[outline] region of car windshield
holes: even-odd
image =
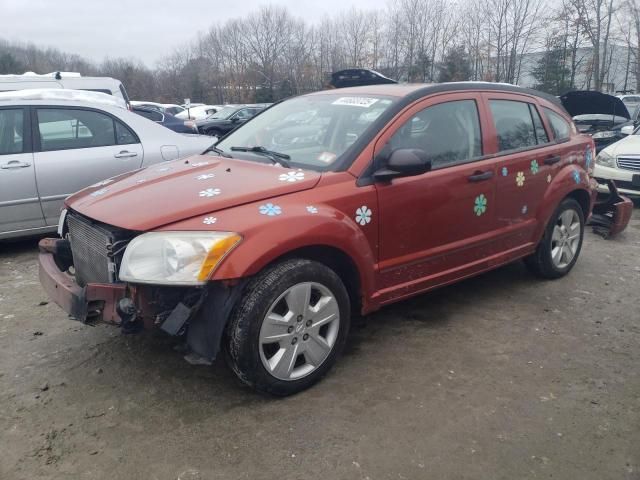
[[[238,108],[232,107],[226,107],[217,111],[208,117],[208,118],[213,119],[226,119],[228,118],[234,113],[238,110]]]
[[[270,108],[230,134],[217,144],[218,148],[226,152],[233,152],[232,147],[252,148],[259,147],[288,155],[290,165],[318,170],[327,170],[357,141],[379,116],[389,108],[393,102],[392,98],[372,95],[350,96],[331,93],[298,97],[285,101]]]

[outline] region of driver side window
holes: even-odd
[[[419,112],[396,131],[389,141],[388,146],[393,150],[404,148],[419,149],[423,150],[431,161],[433,169],[442,168],[471,161],[482,156],[482,144],[479,118],[477,106],[473,99],[446,102],[428,107]]]

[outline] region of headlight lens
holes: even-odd
[[[136,237],[130,242],[125,251],[119,273],[119,278],[124,281],[136,283],[186,285],[200,285],[206,282],[220,262],[241,240],[241,235],[231,232],[149,232]]]
[[[592,135],[593,140],[594,139],[605,139],[612,138],[616,136],[616,133],[612,131],[600,131],[602,132],[597,132]]]
[[[603,150],[597,155],[596,160],[596,164],[597,164],[608,167],[615,167],[615,158]]]

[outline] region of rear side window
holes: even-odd
[[[24,149],[24,113],[23,109],[8,109],[4,110],[0,110],[0,155],[15,154],[23,153]]]
[[[142,116],[155,122],[160,122],[164,119],[161,113],[156,111],[137,109],[133,110],[138,114]]]
[[[539,144],[549,143],[549,139],[543,124],[539,113],[537,109],[533,104],[529,104],[530,113],[534,124],[537,142]]]
[[[565,140],[569,138],[571,130],[569,123],[561,116],[555,112],[550,109],[543,107],[543,109],[548,119],[552,129],[554,136],[555,140]]]
[[[432,168],[436,169],[468,162],[482,155],[481,133],[477,106],[474,100],[461,100],[442,103],[428,107],[418,113],[397,130],[389,141],[389,145],[392,150],[403,148],[415,148],[424,150],[427,154],[432,163]]]
[[[498,138],[499,150],[504,151],[529,148],[537,145],[536,132],[528,103],[508,100],[490,100],[490,106]]]
[[[118,145],[135,144],[139,142],[135,134],[126,126],[122,123],[114,119],[115,127],[116,139]]]
[[[41,151],[49,151],[107,146],[116,144],[114,122],[110,116],[95,111],[76,109],[38,109],[37,114]]]

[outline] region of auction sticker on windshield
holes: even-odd
[[[374,98],[360,97],[342,97],[331,103],[335,105],[340,105],[355,106],[367,108],[376,103],[379,99]]]

